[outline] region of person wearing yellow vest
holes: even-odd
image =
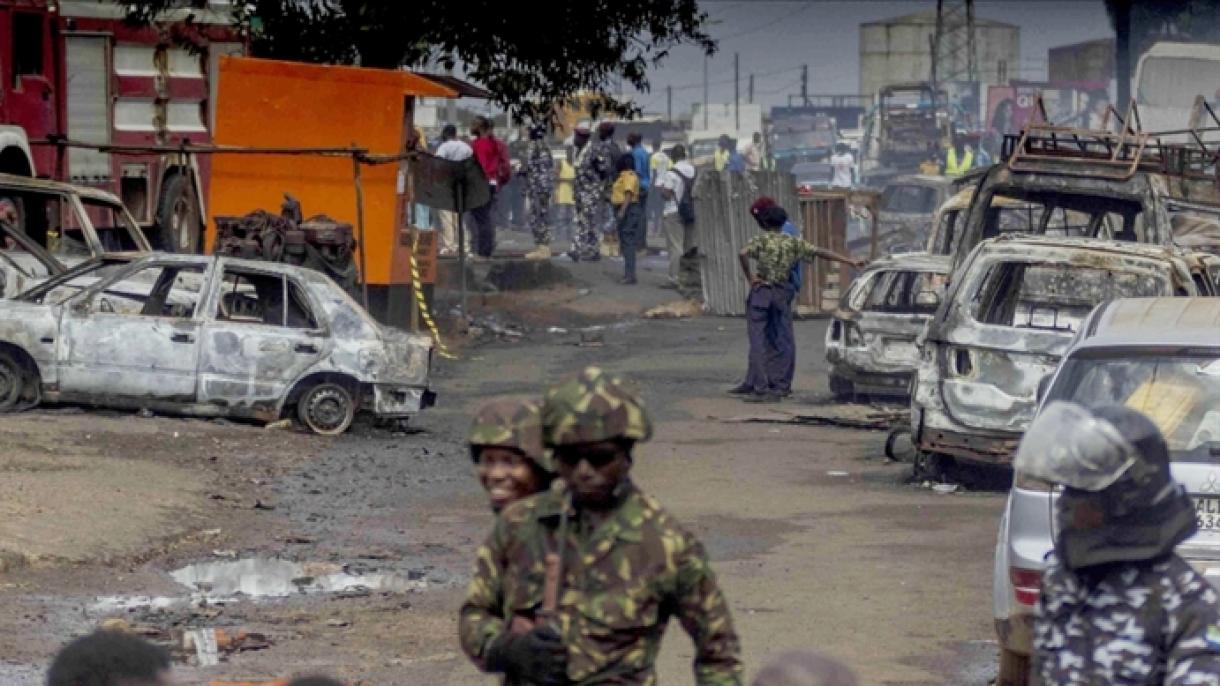
[[[727,166],[729,160],[734,147],[732,140],[728,135],[721,135],[718,140],[718,146],[713,157],[713,169],[718,172],[723,172]]]
[[[973,150],[958,136],[954,136],[952,145],[947,152],[944,167],[944,175],[951,178],[958,177],[970,170],[973,166],[974,160]]]

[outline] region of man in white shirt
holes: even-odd
[[[669,286],[673,288],[693,288],[698,282],[697,274],[693,273],[695,262],[692,254],[696,247],[692,192],[696,171],[687,159],[684,146],[676,144],[670,153],[671,167],[655,184],[665,199],[662,224],[666,238],[669,261]]]
[[[854,184],[854,159],[845,143],[838,143],[835,148],[835,154],[831,156],[830,161],[833,172],[831,186],[839,188],[851,188]]]
[[[467,143],[457,138],[457,129],[453,124],[447,124],[442,131],[442,142],[435,152],[436,157],[456,162],[464,161],[472,156],[473,150]],[[458,237],[459,217],[455,211],[438,211],[441,223],[440,256],[452,256],[458,253]],[[471,247],[467,245],[467,254],[471,253]]]

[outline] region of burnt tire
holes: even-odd
[[[855,391],[852,382],[832,373],[829,377],[829,389],[836,400],[842,402],[849,402],[855,399]]]
[[[314,433],[322,435],[337,435],[346,431],[354,421],[356,410],[356,403],[348,389],[338,383],[324,382],[311,387],[301,395],[297,407],[298,420],[307,428]]]
[[[40,379],[36,370],[23,363],[20,357],[9,351],[0,351],[0,413],[9,413],[27,410],[37,406],[41,399]]]
[[[1019,654],[1001,647],[998,672],[996,686],[1026,686],[1030,684],[1031,668],[1031,661],[1029,656]]]
[[[161,249],[167,252],[185,254],[198,254],[200,250],[201,218],[199,214],[199,206],[194,185],[189,174],[172,174],[163,183],[159,200],[156,220],[158,245]]]

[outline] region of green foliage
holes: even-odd
[[[599,92],[603,109],[626,117],[637,112],[633,106],[609,95],[621,83],[645,92],[650,88],[646,70],[662,61],[676,45],[694,44],[711,54],[717,46],[706,31],[707,15],[699,10],[696,0],[590,0],[550,3],[432,0],[255,0],[234,5],[235,18],[250,28],[253,55],[270,58],[388,68],[418,66],[431,61],[446,65],[463,64],[466,76],[494,93],[494,101],[512,112],[517,120],[536,120],[551,117],[555,106],[583,92]],[[112,0],[128,7],[131,21],[152,23],[164,10],[192,5],[188,0]]]

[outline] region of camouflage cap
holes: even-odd
[[[472,448],[472,455],[477,458],[477,454],[473,454],[474,449],[482,447],[501,447],[517,450],[536,463],[540,468],[549,473],[554,471],[552,460],[543,443],[540,407],[536,402],[522,399],[503,398],[488,402],[479,409],[473,420],[468,441]]]
[[[578,375],[551,388],[546,393],[542,410],[545,443],[549,446],[556,446],[598,442],[618,438],[645,441],[652,437],[652,426],[647,412],[639,398],[619,378],[607,374],[597,367],[588,367]]]

